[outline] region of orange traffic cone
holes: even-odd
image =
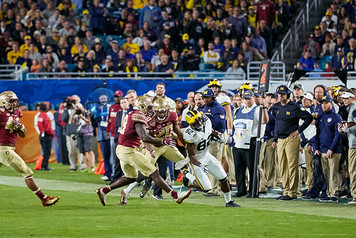
[[[183,174],[181,172],[176,180],[178,182],[182,182],[183,178]]]
[[[40,156],[38,160],[37,160],[35,165],[34,170],[40,170],[41,168],[42,163],[43,159],[43,156]]]
[[[104,164],[103,160],[102,158],[99,162],[99,163],[94,173],[96,175],[101,175],[105,173]]]

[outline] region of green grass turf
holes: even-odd
[[[42,207],[38,198],[27,189],[15,183],[20,178],[6,167],[0,167],[0,176],[14,180],[15,186],[5,185],[0,185],[0,237],[145,237],[321,237],[356,237],[356,207],[339,204],[325,204],[314,202],[296,201],[284,202],[271,199],[254,199],[240,198],[236,200],[243,208],[226,208],[222,197],[205,198],[199,193],[194,193],[181,205],[172,202],[168,195],[164,194],[165,200],[158,201],[149,196],[143,199],[138,198],[139,188],[134,189],[127,206],[119,205],[120,189],[114,191],[108,195],[106,208],[101,205],[94,191],[96,187],[104,185],[99,176],[78,173],[69,173],[67,166],[53,165],[54,172],[35,171],[35,176],[46,194],[57,195],[61,196],[59,203],[51,207]],[[66,187],[52,185],[59,181],[65,181]],[[69,181],[80,182],[81,188],[79,193],[78,185]]]

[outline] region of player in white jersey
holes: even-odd
[[[213,132],[211,122],[209,118],[205,116],[199,111],[195,110],[190,110],[186,116],[186,120],[189,125],[185,130],[183,134],[184,141],[187,143],[187,150],[190,161],[188,165],[193,174],[184,171],[185,176],[189,179],[193,187],[205,191],[209,191],[212,186],[207,175],[208,172],[216,178],[220,183],[221,189],[224,195],[227,207],[241,207],[231,200],[231,190],[229,181],[228,181],[226,173],[216,158],[209,153],[209,144],[212,136],[214,137],[219,136]]]

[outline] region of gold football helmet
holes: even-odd
[[[152,107],[155,116],[156,116],[157,119],[162,121],[166,119],[168,115],[169,107],[167,100],[161,98],[157,98],[153,103],[153,109]]]
[[[143,114],[147,115],[148,111],[148,109],[152,104],[151,99],[145,96],[140,96],[136,98],[134,103],[134,107],[141,111]]]
[[[4,107],[6,109],[11,111],[18,107],[18,98],[16,94],[14,92],[10,91],[5,91],[0,94],[0,106]]]

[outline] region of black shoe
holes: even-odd
[[[142,189],[139,195],[141,197],[139,198],[144,198],[147,193],[151,187],[152,183],[152,179],[150,178],[146,178]]]
[[[246,191],[245,193],[237,193],[232,196],[234,197],[242,197],[247,195]]]
[[[39,170],[46,171],[54,171],[52,169],[47,167],[48,168],[42,168]]]
[[[152,195],[152,197],[158,200],[163,200],[164,199],[163,196],[159,195]]]
[[[280,199],[278,200],[284,201],[288,201],[297,200],[296,196],[295,198],[294,196],[293,198],[287,195],[285,196],[284,196]]]
[[[76,169],[70,169],[69,172],[76,172],[78,170]]]
[[[216,194],[215,194],[208,192],[210,193],[206,193],[202,195],[206,197],[220,196]]]
[[[274,199],[276,200],[280,200],[285,196],[281,195],[283,196],[280,196]]]
[[[233,202],[235,201],[231,200],[230,202],[226,203],[226,207],[241,207],[241,206]]]
[[[247,194],[246,197],[247,198],[252,198],[252,195],[251,194]],[[258,194],[257,196],[256,194],[254,198],[259,198]]]

